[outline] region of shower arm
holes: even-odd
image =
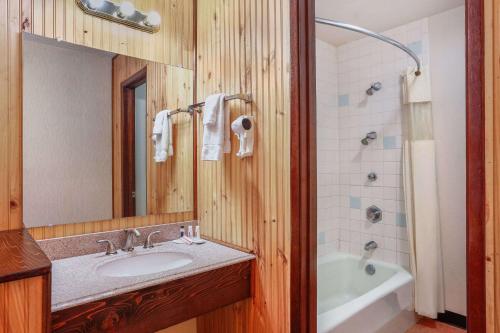
[[[393,39],[378,33],[368,30],[364,28],[349,24],[333,20],[320,18],[317,17],[315,20],[317,23],[332,26],[337,27],[356,32],[378,39],[382,41],[390,44],[402,50],[415,60],[417,66],[417,70],[414,74],[418,76],[421,74],[421,62],[418,56],[410,49],[401,43]]]

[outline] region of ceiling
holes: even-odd
[[[360,26],[376,32],[382,32],[407,23],[464,5],[465,0],[316,0],[316,16],[324,18],[328,18]],[[317,24],[317,38],[334,45],[339,45],[364,37],[364,36],[357,33],[346,31],[342,29]]]

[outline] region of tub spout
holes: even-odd
[[[366,251],[370,251],[374,250],[378,248],[378,244],[374,241],[370,241],[365,244],[364,249]]]

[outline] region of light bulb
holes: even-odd
[[[127,1],[123,1],[120,5],[119,10],[119,16],[122,17],[127,17],[132,16],[135,12],[135,8],[133,4],[131,2]]]
[[[155,11],[150,11],[152,12],[149,12],[144,22],[146,25],[151,26],[157,27],[158,26],[161,24],[161,17],[159,13]]]
[[[98,9],[102,7],[104,3],[104,0],[89,0],[88,3],[89,8],[93,9],[94,10]]]

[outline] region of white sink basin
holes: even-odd
[[[156,253],[132,255],[127,257],[108,262],[96,268],[99,275],[111,277],[132,277],[158,273],[181,267],[190,264],[192,261],[192,257],[187,254],[174,252],[166,252],[162,253]]]

